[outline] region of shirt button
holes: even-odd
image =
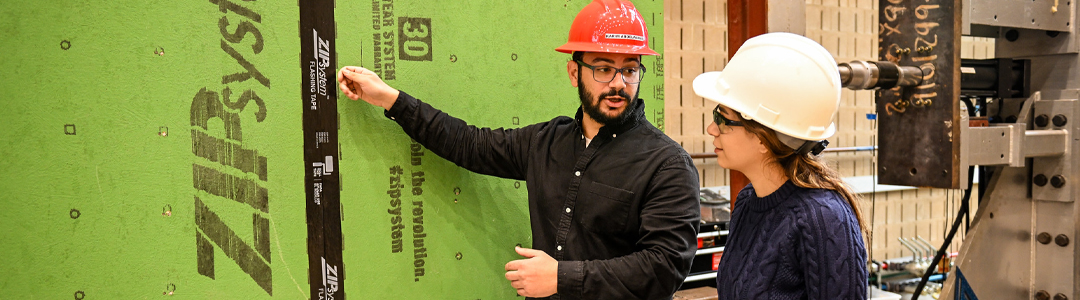
[[[390,117],[391,120],[396,120],[396,118],[394,117]]]
[[[580,171],[575,171],[575,176],[580,176],[581,172],[580,174]]]
[[[618,135],[615,134],[613,134],[612,137],[614,138]]]
[[[566,213],[570,213],[571,212],[571,208],[567,208],[565,209]]]
[[[557,245],[557,250],[560,251],[562,250],[562,246],[560,244],[558,247]]]

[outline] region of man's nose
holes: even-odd
[[[626,84],[622,74],[616,74],[614,78],[609,83],[609,87],[616,88],[614,89],[620,90],[624,89],[626,86]]]

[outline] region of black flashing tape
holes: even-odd
[[[301,50],[300,54],[304,144],[306,207],[306,219],[308,227],[308,242],[310,299],[344,299],[343,285],[345,276],[342,255],[342,233],[341,229],[339,160],[337,98],[335,79],[336,70],[334,0],[309,0],[299,2],[300,19],[299,23]]]

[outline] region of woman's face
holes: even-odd
[[[751,166],[760,166],[767,157],[768,149],[756,135],[746,130],[740,122],[736,112],[719,104],[714,110],[714,122],[710,124],[707,130],[709,134],[713,136],[714,151],[717,155],[717,163],[724,168],[744,172]]]

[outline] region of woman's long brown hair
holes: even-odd
[[[755,121],[743,119],[743,126],[749,132],[757,136],[772,153],[775,157],[776,162],[782,167],[787,177],[797,186],[804,188],[821,188],[835,191],[845,198],[854,213],[862,232],[870,233],[865,223],[860,206],[861,197],[854,193],[842,180],[838,172],[829,167],[817,157],[806,153],[800,155],[795,150],[782,143],[777,137],[775,131]],[[741,114],[737,118],[742,119]]]

